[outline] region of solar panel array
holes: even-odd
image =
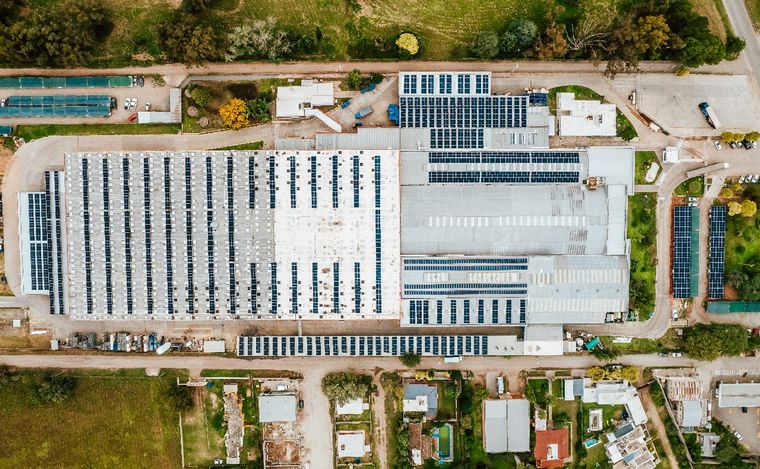
[[[64,280],[63,267],[62,216],[63,212],[61,192],[64,184],[63,171],[46,171],[45,176],[45,191],[48,204],[46,208],[48,244],[47,252],[49,261],[48,279],[49,309],[51,314],[61,314],[65,311],[64,302]]]
[[[269,356],[400,356],[409,353],[425,356],[468,356],[489,355],[489,339],[493,336],[481,335],[470,335],[448,336],[442,336],[238,336],[237,341],[237,355],[241,357]],[[497,355],[507,355],[506,351],[501,352]]]
[[[691,212],[690,207],[684,206],[676,206],[674,209],[674,222],[673,227],[674,231],[673,250],[672,280],[673,298],[691,298],[691,293],[690,277],[691,263],[690,255],[691,253]]]
[[[556,151],[537,151],[533,152],[521,151],[477,151],[455,152],[437,152],[433,151],[428,153],[428,163],[441,163],[454,164],[458,163],[467,164],[477,164],[481,163],[488,164],[541,164],[545,163],[552,164],[580,164],[580,152]]]
[[[722,205],[716,205],[711,208],[710,213],[709,254],[708,298],[712,299],[719,299],[723,298],[724,286],[725,242],[726,216],[726,206]]]
[[[132,77],[128,76],[94,76],[92,77],[12,77],[0,78],[0,88],[36,89],[53,88],[88,88],[111,87],[132,87]]]
[[[400,96],[400,128],[523,128],[527,126],[527,118],[528,96],[467,96],[451,97],[447,96],[425,97],[408,97]]]
[[[44,193],[35,193],[26,193],[28,212],[30,273],[31,281],[31,291],[38,292],[48,291],[49,275],[49,263],[48,246],[49,242],[47,212],[47,195]]]
[[[544,106],[548,105],[548,93],[528,93],[529,99],[529,104],[535,106]]]
[[[402,72],[400,75],[401,86],[399,91],[401,95],[490,95],[490,74],[486,73],[442,73],[424,72],[418,73]]]
[[[485,294],[479,296],[475,295],[470,299],[462,298],[450,299],[442,295],[437,299],[414,299],[404,300],[402,325],[428,326],[473,325],[517,325],[525,323],[525,315],[527,311],[527,298],[516,298],[495,297]],[[474,322],[470,312],[477,305],[477,314]],[[512,311],[520,311],[520,316],[512,315]],[[487,306],[490,314],[484,314]],[[528,291],[522,291],[523,297]]]
[[[31,96],[16,95],[7,97],[6,106],[30,107],[49,106],[110,106],[111,102],[111,97],[107,95],[60,95],[38,96]]]
[[[428,183],[475,183],[490,184],[497,183],[520,184],[550,184],[571,183],[575,184],[580,182],[580,171],[430,171],[428,174]]]
[[[107,95],[57,95],[53,96],[11,96],[6,99],[5,105],[0,107],[0,117],[102,117],[111,115],[111,97]]]

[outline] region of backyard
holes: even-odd
[[[76,373],[76,385],[72,396],[60,403],[41,403],[36,400],[35,385],[44,376],[42,371],[21,371],[17,380],[0,385],[0,418],[3,423],[3,442],[0,446],[0,467],[60,467],[75,468],[98,467],[143,467],[147,464],[157,468],[178,467],[180,460],[180,442],[177,413],[173,410],[165,396],[167,388],[175,383],[176,372],[164,372],[161,377],[146,377],[143,371],[80,371]]]
[[[631,241],[631,271],[630,276],[631,308],[637,311],[639,320],[647,320],[653,312],[655,301],[655,293],[656,239],[657,235],[655,214],[656,208],[656,195],[648,193],[640,193],[629,197],[628,236]]]

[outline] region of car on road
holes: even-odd
[[[722,147],[719,141],[715,140],[717,141],[714,141],[715,148],[718,150],[721,150],[722,148]]]
[[[679,358],[682,357],[682,353],[680,352],[672,352],[671,355],[671,357],[675,358]]]
[[[733,433],[737,440],[742,441],[743,439],[742,435],[737,431],[736,431]]]
[[[691,202],[697,202],[699,198],[691,196],[689,198],[688,196],[688,201]]]

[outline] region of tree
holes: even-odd
[[[745,199],[741,204],[741,215],[744,217],[751,218],[756,214],[757,210],[757,205],[753,200],[749,199]]]
[[[690,357],[698,360],[709,361],[717,359],[721,355],[729,356],[738,354],[748,349],[748,335],[746,331],[742,326],[733,324],[699,324],[686,330],[684,341],[684,349]]]
[[[467,430],[471,430],[473,424],[472,420],[473,420],[471,415],[467,414],[461,417],[459,423],[462,429],[466,431]]]
[[[604,369],[600,367],[593,367],[586,370],[586,375],[593,381],[600,381],[604,379],[606,374]]]
[[[171,383],[167,389],[167,398],[169,401],[172,408],[178,412],[189,411],[193,406],[193,399],[192,388],[186,386],[182,386]]]
[[[190,92],[191,98],[196,105],[202,108],[205,108],[211,100],[212,96],[210,91],[207,87],[201,86],[194,86]]]
[[[384,78],[384,75],[380,73],[374,72],[370,74],[370,82],[373,83],[378,84],[382,82]]]
[[[492,31],[485,31],[477,34],[473,39],[470,48],[471,53],[476,57],[483,59],[494,59],[499,53],[499,39],[497,34]]]
[[[221,53],[219,38],[211,26],[201,24],[194,16],[188,13],[179,13],[158,26],[158,36],[164,50],[169,58],[190,65],[195,65],[219,58]]]
[[[407,53],[411,56],[416,55],[419,50],[419,43],[417,37],[410,33],[402,33],[399,37],[395,42],[399,49]]]
[[[232,61],[243,57],[262,58],[274,61],[280,60],[288,56],[293,49],[293,44],[286,31],[277,28],[275,19],[269,16],[267,19],[250,21],[234,28],[227,36],[229,45],[224,57],[226,61]]]
[[[66,0],[54,5],[34,8],[20,20],[13,23],[8,27],[0,28],[2,41],[0,45],[0,58],[19,64],[32,64],[40,66],[72,67],[86,64],[91,57],[91,53],[107,38],[113,26],[111,21],[112,13],[103,3],[95,0]]]
[[[721,189],[719,196],[722,198],[731,198],[734,196],[734,192],[731,188],[727,187],[725,187]]]
[[[241,128],[250,124],[250,123],[247,117],[248,110],[246,104],[243,100],[236,98],[231,99],[218,110],[220,118],[221,117],[223,126],[229,128],[236,130]]]
[[[348,88],[352,90],[356,90],[360,88],[364,79],[363,75],[359,69],[354,69],[346,76],[346,84]]]
[[[372,377],[368,375],[346,372],[335,372],[325,376],[322,381],[322,390],[327,398],[334,401],[339,405],[345,404],[348,401],[354,399],[363,399],[373,390]]]
[[[204,11],[209,7],[213,0],[182,0],[181,7],[183,10],[189,13],[194,14],[200,13]]]
[[[419,365],[421,361],[421,356],[411,352],[407,352],[400,356],[400,360],[403,365],[409,368],[413,368]]]
[[[605,361],[610,361],[614,359],[619,356],[619,352],[611,348],[607,348],[595,347],[591,352],[593,356],[600,360]]]
[[[639,372],[638,368],[631,366],[626,366],[621,369],[621,378],[628,381],[632,383],[637,381],[639,378]]]
[[[538,28],[534,22],[526,18],[518,18],[509,23],[506,30],[501,39],[501,51],[508,56],[515,56],[522,52],[527,50],[535,44],[538,34]]]
[[[609,36],[610,30],[617,13],[614,3],[606,0],[580,0],[578,7],[582,12],[580,18],[573,24],[571,24],[566,32],[566,37],[569,49],[578,53],[584,53],[590,49],[594,55],[597,48],[601,48]]]
[[[19,13],[21,8],[24,6],[24,2],[21,0],[0,0],[0,24],[8,25],[12,24],[17,17]]]
[[[743,39],[736,36],[732,34],[729,34],[726,40],[725,49],[725,58],[731,60],[735,60],[744,49],[746,47],[746,43]]]
[[[732,201],[728,203],[728,215],[730,216],[734,216],[742,213],[742,208],[740,203],[736,201]]]
[[[704,64],[718,64],[725,56],[725,46],[717,36],[711,35],[702,40],[691,37],[686,38],[684,47],[681,49],[677,59],[682,63],[690,67],[697,67]]]
[[[722,142],[727,143],[732,142],[737,140],[734,137],[735,134],[729,131],[725,131],[721,133],[720,138]]]
[[[268,107],[268,102],[262,98],[246,101],[246,116],[251,122],[258,123],[267,122],[271,120],[271,118]]]
[[[757,141],[760,137],[760,132],[755,131],[751,131],[744,136],[745,139],[751,141]]]
[[[46,374],[37,385],[36,390],[37,397],[41,402],[50,403],[59,403],[69,398],[73,393],[76,384],[74,378],[68,375],[67,374]]]
[[[543,34],[536,43],[535,47],[538,58],[542,60],[561,58],[568,52],[568,45],[565,36],[566,31],[564,24],[553,21],[548,23],[546,28]]]

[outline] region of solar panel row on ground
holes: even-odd
[[[111,98],[109,95],[61,95],[31,96],[18,95],[7,97],[6,106],[27,107],[52,106],[110,106]]]
[[[4,118],[29,117],[27,118],[42,117],[107,117],[111,115],[111,111],[110,106],[59,106],[37,107],[24,107],[6,106],[0,108],[0,117]]]
[[[0,78],[0,88],[36,89],[53,88],[87,88],[110,87],[128,87],[132,86],[132,77],[128,76],[99,76],[95,77],[14,77]]]
[[[723,298],[724,284],[725,241],[726,211],[726,206],[720,205],[716,205],[711,208],[710,213],[709,254],[708,298],[715,299]]]
[[[690,266],[691,238],[690,234],[691,224],[691,212],[690,207],[684,206],[676,206],[674,209],[674,228],[673,251],[672,282],[673,298],[687,298],[691,297],[690,279]]]

